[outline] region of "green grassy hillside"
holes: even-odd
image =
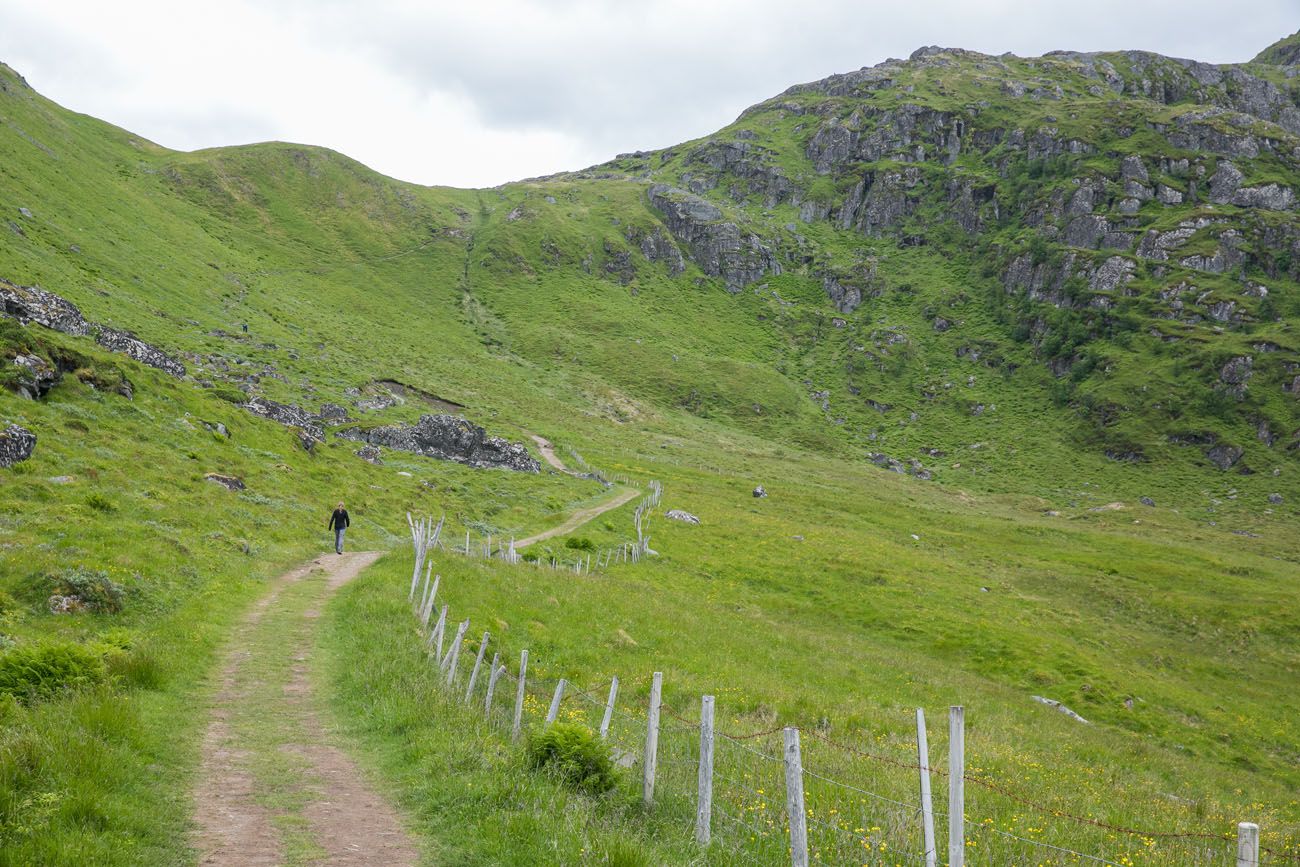
[[[667,672],[668,704],[684,711],[710,690],[732,731],[794,721],[905,756],[911,708],[967,704],[974,762],[1040,804],[1145,829],[1226,832],[1237,819],[1259,820],[1273,849],[1300,840],[1296,671],[1300,662],[1295,529],[1300,232],[1294,209],[1300,115],[1285,43],[1243,67],[1202,67],[1142,54],[997,58],[945,50],[791,89],[709,138],[574,173],[478,191],[418,187],[386,178],[330,150],[278,143],[180,154],[50,103],[0,66],[0,277],[64,296],[93,321],[132,332],[187,364],[179,380],[81,338],[0,320],[0,355],[72,359],[62,381],[36,402],[0,391],[0,417],[38,435],[33,459],[0,471],[0,634],[18,650],[74,642],[102,658],[112,676],[59,697],[0,703],[0,863],[175,863],[186,859],[187,792],[215,652],[234,619],[278,571],[321,549],[329,505],[343,497],[356,517],[354,547],[401,546],[407,509],[448,515],[448,535],[525,535],[601,494],[595,481],[481,470],[387,450],[374,466],[336,435],[307,452],[291,430],[239,408],[254,395],[308,408],[339,403],[362,426],[414,420],[439,397],[494,434],[521,441],[536,431],[606,472],[665,483],[664,505],[700,515],[699,528],[655,520],[655,560],[582,577],[440,559],[450,603],[477,623],[494,623],[508,651],[530,648],[542,671],[592,687],[617,672],[635,697],[652,669]],[[333,663],[337,719],[405,790],[404,800],[465,863],[491,863],[497,843],[429,808],[455,799],[410,778],[411,762],[476,761],[444,737],[407,734],[430,723],[397,662],[408,658],[401,555],[393,555],[340,598],[321,646]],[[538,806],[527,817],[538,861],[584,861],[588,821],[602,845],[629,838],[631,863],[684,859],[682,843],[620,805],[591,805],[576,828]],[[1177,852],[1093,834],[981,792],[972,815],[1141,863],[1177,863]],[[50,614],[47,598],[79,570],[101,571],[126,591],[121,612]],[[627,538],[630,505],[578,532],[601,546]],[[404,403],[367,410],[379,380],[404,384]],[[1059,699],[1092,721],[1085,728],[1029,698]],[[501,766],[485,759],[476,780],[502,786]],[[241,477],[238,493],[205,479],[208,472]]]

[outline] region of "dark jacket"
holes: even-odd
[[[331,516],[328,526],[330,530],[347,528],[350,524],[348,512],[344,509],[335,509]]]

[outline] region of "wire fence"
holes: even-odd
[[[604,738],[626,796],[643,799],[660,820],[707,844],[708,864],[834,864],[999,867],[1006,865],[1111,865],[1115,867],[1246,867],[1300,864],[1296,840],[1274,847],[1260,846],[1258,828],[1244,823],[1232,833],[1144,831],[1039,802],[1011,785],[965,771],[964,728],[949,734],[949,768],[938,767],[919,745],[909,758],[896,741],[870,747],[833,738],[819,726],[796,728],[774,723],[745,733],[702,723],[705,714],[653,703],[662,678],[582,685],[551,677],[540,660],[530,660],[519,689],[524,660],[507,658],[498,646],[469,634],[468,620],[453,626],[444,615],[422,640],[449,691],[482,708],[489,724],[514,736],[537,731],[556,721],[581,724]],[[419,596],[414,578],[409,598],[425,630],[439,586],[427,574]],[[427,520],[411,522],[419,569],[421,544],[427,547],[439,528]],[[1006,820],[1006,802],[1039,818],[1016,822]],[[949,821],[952,792],[959,792],[960,828],[952,829]],[[949,723],[964,726],[964,712],[955,707]],[[924,743],[924,720],[918,712],[918,745]]]

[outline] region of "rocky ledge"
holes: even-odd
[[[423,415],[416,425],[388,425],[367,429],[352,428],[339,431],[338,436],[364,443],[460,463],[477,468],[503,468],[521,472],[539,473],[541,465],[530,454],[524,445],[488,435],[484,429],[461,418],[449,415]]]

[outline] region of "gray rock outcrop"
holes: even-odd
[[[729,291],[734,293],[768,274],[781,274],[781,268],[772,251],[758,236],[741,230],[737,224],[723,219],[723,213],[715,205],[694,194],[662,184],[656,184],[648,190],[650,204],[662,213],[670,233],[688,249],[691,259],[708,275],[722,278]]]
[[[367,429],[352,428],[339,431],[338,436],[363,443],[460,463],[477,468],[501,468],[522,472],[539,473],[540,465],[524,445],[488,435],[484,429],[462,418],[449,415],[423,415],[415,425],[388,425]]]
[[[1236,465],[1244,453],[1242,448],[1226,443],[1220,443],[1207,450],[1205,454],[1210,461],[1221,470],[1225,471]]]
[[[37,440],[37,436],[21,426],[10,423],[4,430],[0,430],[0,468],[7,467],[30,458],[34,450]]]
[[[100,345],[111,351],[120,353],[179,378],[185,376],[186,370],[183,364],[161,350],[139,339],[132,333],[89,322],[75,305],[60,296],[36,287],[21,286],[0,278],[0,314],[13,318],[24,324],[34,322],[44,327],[74,336],[88,336],[93,334]]]
[[[0,278],[0,312],[25,324],[33,322],[56,331],[76,336],[87,336],[91,330],[91,325],[75,305],[59,296],[36,287],[20,286]]]
[[[185,376],[186,370],[184,365],[161,350],[139,339],[133,333],[101,326],[94,326],[96,341],[102,346],[112,351],[124,354],[139,362],[158,369],[175,377],[180,378]]]
[[[245,410],[283,425],[300,429],[309,434],[314,440],[323,441],[324,434],[319,417],[310,414],[298,406],[282,404],[262,397],[255,397],[242,406]]]
[[[44,397],[62,378],[61,372],[38,355],[17,354],[13,360],[13,364],[21,369],[16,385],[17,392],[20,396],[30,400],[36,400]]]
[[[665,518],[693,525],[700,525],[700,519],[692,514],[681,510],[674,509],[665,513]]]

